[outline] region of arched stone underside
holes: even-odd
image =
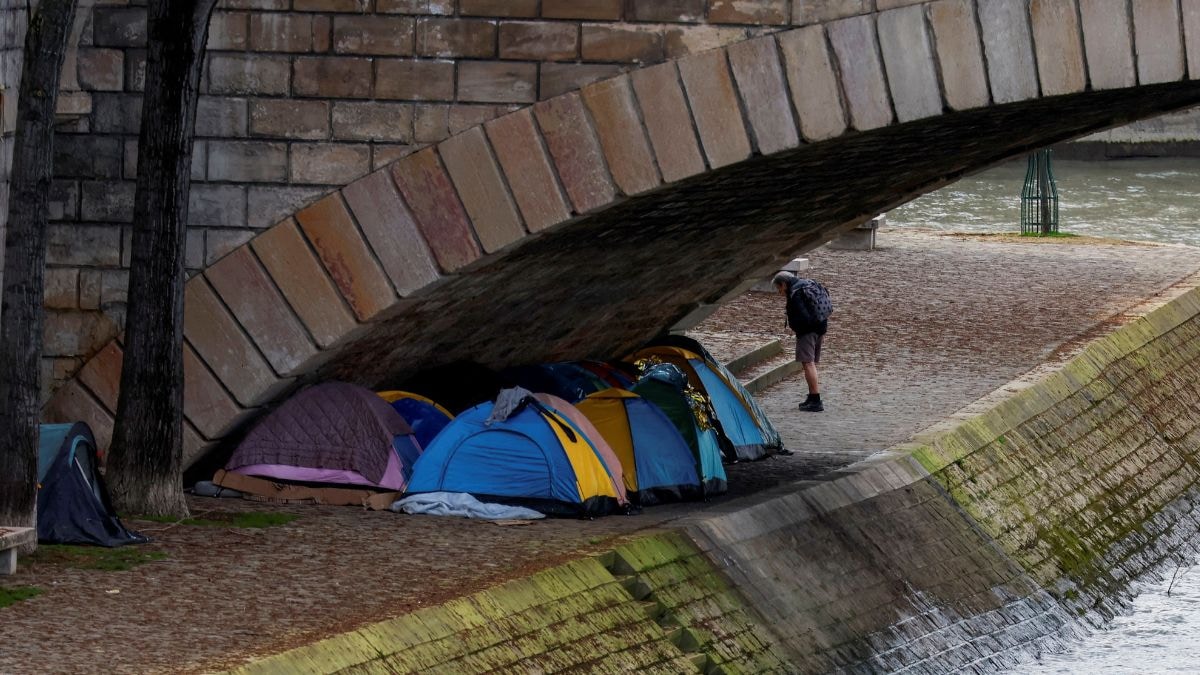
[[[1200,0],[1030,0],[940,0],[765,36],[600,82],[475,127],[360,179],[282,222],[188,281],[185,318],[185,408],[189,465],[299,385],[335,377],[373,387],[393,385],[423,369],[463,360],[494,367],[560,359],[620,356],[682,319],[737,293],[789,255],[826,241],[836,232],[995,162],[1096,130],[1200,103]],[[121,353],[111,343],[47,404],[47,419],[87,419],[104,441],[115,409]]]

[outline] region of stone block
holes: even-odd
[[[208,85],[207,93],[218,94],[235,94],[285,95],[289,93],[291,73],[289,60],[285,57],[271,57],[260,55],[218,53],[211,55],[206,69]]]
[[[124,53],[125,71],[125,91],[140,92],[144,91],[145,81],[146,51],[142,49],[125,49]],[[60,107],[62,98],[64,92],[60,92]]]
[[[334,101],[332,115],[333,137],[338,140],[356,140],[387,141],[401,143],[410,143],[413,139],[413,105],[400,103],[362,102]]]
[[[246,227],[246,190],[245,186],[197,183],[192,185],[189,193],[188,226],[225,227]]]
[[[409,295],[440,278],[436,261],[420,233],[412,214],[401,198],[388,170],[379,170],[348,185],[342,191],[344,198],[386,273],[401,296]]]
[[[521,238],[526,233],[497,161],[492,153],[482,127],[475,127],[467,131],[447,139],[438,146],[438,150],[447,171],[471,220],[480,243],[486,253],[492,253]]]
[[[661,182],[652,151],[642,123],[629,79],[625,76],[590,85],[582,90],[581,95],[590,112],[613,179],[622,192],[628,195],[634,195],[657,187]]]
[[[334,17],[332,49],[338,53],[389,56],[408,56],[414,53],[415,27],[415,20],[407,17],[394,17],[374,15],[360,16],[341,15]]]
[[[751,155],[751,149],[740,110],[740,103],[729,72],[725,50],[712,50],[687,57],[679,61],[679,70],[705,154],[711,167],[718,168],[743,160]]]
[[[490,58],[496,56],[496,42],[497,26],[495,21],[479,19],[448,19],[423,17],[417,20],[416,29],[416,54],[428,57],[459,58]]]
[[[1006,103],[1035,98],[1038,94],[1038,83],[1025,0],[993,0],[978,5],[979,18],[993,100],[997,103]]]
[[[330,143],[296,143],[292,145],[289,175],[289,180],[294,183],[337,185],[364,175],[370,171],[370,147],[364,144]]]
[[[43,295],[45,307],[49,309],[77,309],[79,305],[79,270],[70,268],[51,268],[45,270]]]
[[[184,382],[183,403],[185,417],[203,437],[209,440],[219,439],[239,422],[246,413],[230,396],[191,348],[185,344],[183,355]]]
[[[359,57],[301,57],[296,59],[293,66],[293,95],[329,98],[368,98],[371,94],[372,75],[373,67],[371,59]]]
[[[52,183],[49,198],[49,221],[78,220],[79,184],[75,181],[57,180]],[[0,232],[4,228],[0,227]]]
[[[781,25],[789,23],[789,3],[785,0],[708,0],[707,20],[712,23],[726,23],[756,25]]]
[[[209,179],[215,181],[248,182],[284,182],[287,176],[287,146],[283,143],[254,141],[214,141],[209,141],[208,170]]]
[[[90,135],[64,134],[56,134],[54,146],[54,176],[60,178],[121,178],[122,146],[119,138]]]
[[[115,267],[121,265],[121,240],[119,228],[110,226],[49,225],[47,235],[47,265]]]
[[[288,99],[254,99],[249,102],[249,132],[251,136],[258,136],[313,140],[330,138],[330,104],[324,101]]]
[[[792,11],[792,23],[796,25],[804,25],[827,22],[832,20],[864,14],[873,10],[871,0],[793,0]]]
[[[231,229],[211,229],[206,231],[205,242],[205,266],[210,265],[218,261],[234,250],[250,241],[255,236],[255,232],[251,230]]]
[[[1032,0],[1030,7],[1031,24],[1043,97],[1083,92],[1087,85],[1087,74],[1082,47],[1078,12],[1075,0]]]
[[[247,99],[234,97],[200,96],[197,106],[195,134],[199,137],[216,137],[220,138],[243,137],[248,134],[249,120]]]
[[[1092,87],[1098,90],[1130,87],[1136,83],[1137,78],[1134,64],[1131,21],[1125,0],[1079,0],[1079,9],[1089,77]]]
[[[815,26],[788,31],[779,35],[778,40],[791,93],[792,101],[799,119],[799,126],[804,139],[811,141],[825,140],[839,135],[846,129],[847,123],[839,92],[839,87],[822,28]]]
[[[189,228],[185,237],[185,268],[189,270],[199,270],[205,267],[204,260],[205,246],[206,246],[204,229],[193,229]]]
[[[82,181],[81,186],[81,215],[84,221],[115,223],[123,223],[132,222],[133,218],[135,183],[126,181]]]
[[[675,63],[666,63],[633,71],[630,75],[642,115],[663,179],[669,183],[703,172],[705,165]]]
[[[1132,3],[1132,11],[1137,59],[1138,82],[1143,85],[1178,81],[1185,78],[1185,58],[1180,29],[1182,21],[1177,0],[1139,0]]]
[[[541,61],[552,61],[573,60],[579,57],[579,27],[573,23],[555,22],[505,22],[499,23],[498,44],[499,57],[505,59],[519,59]]]
[[[453,105],[448,108],[447,114],[448,128],[451,135],[459,133],[472,127],[480,125],[503,114],[509,113],[509,106],[497,105]]]
[[[623,71],[623,67],[615,64],[561,63],[542,63],[540,69],[539,99],[545,100],[567,92],[577,90],[588,84],[614,76]]]
[[[397,186],[416,220],[417,226],[429,245],[443,272],[452,272],[479,258],[483,254],[451,180],[444,170],[437,154],[433,148],[428,148],[392,164],[390,169]]]
[[[623,0],[542,0],[541,14],[544,18],[565,19],[600,20],[618,20],[622,18]]]
[[[731,45],[728,49],[729,61],[758,150],[763,154],[770,154],[798,146],[800,141],[780,61],[777,43],[772,35]]]
[[[218,11],[213,13],[210,19],[207,50],[211,51],[232,50],[238,51],[246,49],[249,44],[249,14],[245,12],[230,12]]]
[[[141,96],[133,94],[97,93],[92,95],[92,102],[93,108],[91,122],[91,131],[104,134],[108,133],[115,134],[138,135],[140,129],[141,113]]]
[[[568,219],[570,212],[540,138],[529,109],[525,109],[486,123],[485,129],[498,161],[503,169],[529,231],[536,232]]]
[[[710,50],[747,40],[749,30],[741,27],[728,27],[698,24],[700,25],[676,25],[666,27],[663,33],[666,59],[675,59],[695,53]]]
[[[629,0],[627,19],[634,21],[657,22],[703,22],[705,18],[706,0]]]
[[[893,116],[883,72],[878,53],[875,26],[870,17],[857,17],[828,23],[827,29],[840,72],[851,124],[855,129],[863,131],[888,125],[893,121]]]
[[[371,249],[364,241],[340,194],[335,193],[296,213],[296,219],[338,289],[360,321],[367,321],[394,303],[396,295],[385,274],[376,261]]]
[[[353,315],[293,221],[287,220],[264,232],[251,243],[252,248],[279,289],[321,348],[328,348],[356,327],[356,323]]]
[[[305,53],[313,51],[313,16],[309,14],[287,13],[254,13],[250,19],[250,45],[254,51],[265,52]]]
[[[47,423],[70,423],[82,421],[88,424],[92,431],[97,444],[97,449],[106,452],[111,443],[113,424],[113,415],[107,410],[78,381],[69,381],[57,390],[44,407],[42,413],[42,420]]]
[[[235,250],[205,271],[204,275],[277,373],[283,376],[292,374],[316,354],[317,350],[297,316],[293,312],[249,247],[244,246]]]
[[[470,61],[463,61],[458,64],[458,100],[465,102],[502,103],[533,103],[537,97],[537,64],[533,63]]]
[[[105,309],[116,303],[126,303],[128,295],[129,275],[129,270],[102,270],[100,277],[100,308]]]
[[[484,16],[529,18],[538,16],[538,0],[459,0],[459,14],[466,16]]]
[[[101,280],[102,274],[100,270],[90,269],[83,269],[79,271],[79,300],[78,309],[95,310],[100,309],[101,304],[100,299]]]
[[[267,402],[266,395],[279,385],[279,381],[262,355],[227,310],[201,275],[193,278],[185,286],[184,331],[185,339],[242,406],[252,406]]]
[[[946,101],[952,110],[964,110],[987,105],[990,98],[981,42],[974,12],[974,3],[969,0],[940,0],[929,5],[929,20],[933,31]]]
[[[117,341],[113,340],[102,348],[79,370],[78,379],[108,411],[115,413],[117,407],[123,358],[123,353]]]
[[[425,61],[381,59],[375,62],[376,83],[375,94],[376,98],[425,101],[450,101],[454,99],[455,87],[455,64],[451,61]]]
[[[95,312],[67,311],[47,311],[44,316],[43,325],[43,355],[49,357],[82,357],[90,354],[98,344],[102,344],[116,335],[119,329],[106,315]]]
[[[570,93],[535,105],[534,112],[561,182],[577,213],[585,213],[609,204],[616,196],[599,143],[578,93]]]
[[[376,143],[371,145],[372,155],[372,170],[376,170],[413,153],[421,148],[421,146],[415,145],[391,145]]]
[[[657,63],[665,58],[664,38],[662,32],[654,28],[624,25],[584,24],[581,30],[581,54],[585,61],[623,62],[628,63]]]
[[[97,47],[144,47],[147,39],[147,10],[141,7],[96,7],[92,12],[92,35],[93,45]]]
[[[1181,5],[1182,19],[1184,27],[1184,38],[1187,55],[1187,68],[1191,80],[1200,80],[1200,0],[1182,0]]]
[[[248,197],[247,224],[254,229],[264,229],[272,226],[301,208],[327,193],[327,189],[318,187],[282,186],[253,186],[249,186]]]
[[[449,136],[449,106],[444,105],[416,105],[414,112],[414,140],[420,143],[428,143],[439,142]]]
[[[93,91],[122,91],[124,87],[124,54],[122,50],[116,49],[93,49],[79,49],[77,57],[78,79],[80,85],[84,90]]]
[[[376,0],[376,11],[380,13],[420,14],[425,15],[453,15],[455,10],[455,0]]]
[[[877,28],[881,51],[897,119],[902,123],[937,115],[942,112],[942,97],[938,81],[937,66],[935,62],[925,21],[925,6],[911,6],[882,12],[877,19]]]

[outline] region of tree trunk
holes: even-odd
[[[182,490],[182,428],[183,372],[182,368],[184,255],[194,124],[209,20],[216,0],[151,0],[148,9],[148,55],[140,137],[124,359],[114,436],[109,455],[107,481],[118,512],[184,517],[188,511]]]
[[[53,128],[58,87],[67,38],[75,12],[76,0],[41,0],[29,23],[25,41],[23,67],[19,93],[13,164],[10,180],[9,212],[4,253],[5,259],[0,316],[0,525],[33,526],[35,517],[41,384],[40,380],[43,331],[44,275],[49,198],[53,165]]]

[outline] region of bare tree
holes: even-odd
[[[140,136],[124,361],[113,441],[109,452],[107,481],[116,507],[122,512],[177,516],[188,515],[182,489],[182,371],[184,252],[195,118],[209,22],[216,0],[151,0],[148,7],[148,54]]]
[[[32,525],[35,521],[40,382],[43,330],[44,276],[47,236],[48,207],[53,167],[53,128],[58,88],[67,40],[75,13],[76,0],[41,0],[32,14],[26,35],[19,97],[4,254],[5,259],[0,320],[0,524]]]

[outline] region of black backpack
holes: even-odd
[[[788,324],[797,334],[812,333],[825,334],[828,318],[834,309],[827,288],[815,280],[799,278],[789,288],[787,304],[787,314]]]

